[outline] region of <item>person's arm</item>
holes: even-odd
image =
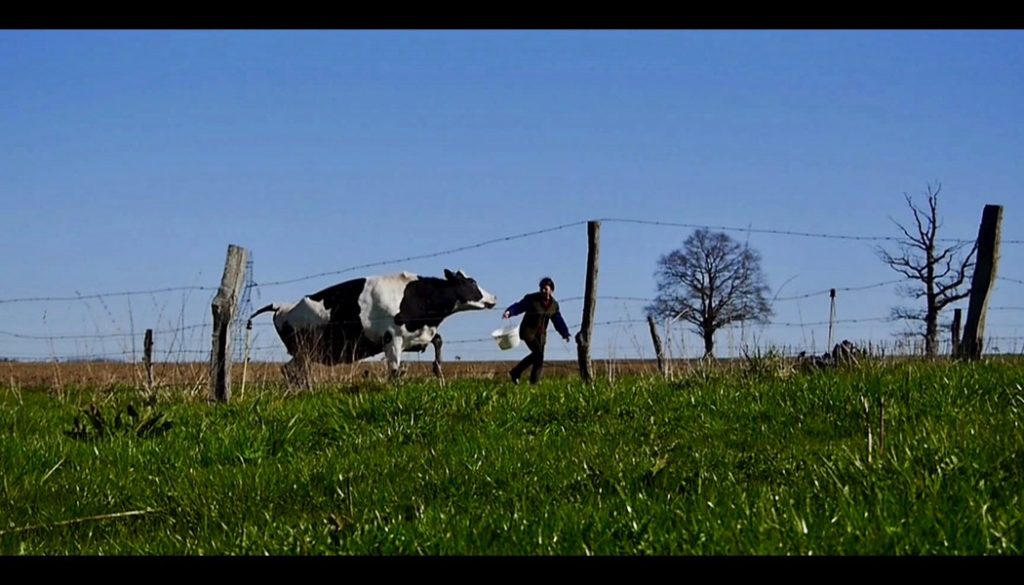
[[[554,325],[557,332],[561,335],[563,339],[567,341],[571,338],[569,332],[568,328],[559,310],[552,318],[552,322]]]
[[[526,308],[526,301],[525,296],[523,299],[515,303],[508,307],[503,315],[503,318],[507,318],[518,315],[524,312]]]

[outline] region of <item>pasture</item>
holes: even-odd
[[[0,555],[81,555],[1021,555],[1024,546],[1024,359],[1009,357],[970,363],[876,360],[848,368],[800,372],[791,362],[769,356],[720,364],[690,364],[668,380],[654,375],[652,365],[600,364],[594,385],[583,384],[569,364],[554,364],[539,387],[513,386],[502,376],[509,364],[446,364],[447,385],[418,374],[388,385],[360,364],[344,378],[321,379],[311,392],[286,393],[273,364],[250,365],[248,389],[225,405],[208,402],[203,365],[160,366],[155,393],[144,392],[135,366],[87,365],[92,377],[70,372],[68,364],[8,364],[0,386]]]

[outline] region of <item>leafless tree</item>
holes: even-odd
[[[892,307],[891,318],[913,323],[913,333],[924,338],[926,355],[931,357],[937,354],[939,334],[939,317],[942,310],[951,303],[969,296],[970,289],[961,289],[970,278],[977,246],[976,242],[961,241],[940,249],[938,233],[941,226],[938,213],[938,196],[942,187],[939,183],[933,188],[929,183],[926,193],[927,208],[923,208],[914,203],[909,195],[903,194],[912,212],[915,225],[912,230],[893,220],[905,238],[897,242],[897,250],[892,252],[880,247],[878,251],[879,257],[891,268],[908,279],[908,283],[899,286],[897,291],[902,297],[925,300],[924,310],[901,306]]]
[[[658,293],[653,303],[646,308],[648,314],[663,318],[678,319],[691,323],[704,341],[705,357],[713,356],[714,335],[717,330],[732,323],[745,321],[766,322],[772,311],[766,297],[768,288],[760,266],[761,256],[746,244],[740,244],[724,233],[699,229],[686,239],[682,247],[660,257],[655,275]]]

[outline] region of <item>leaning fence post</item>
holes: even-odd
[[[664,358],[662,342],[657,330],[655,321],[653,315],[648,315],[648,322],[657,360],[658,369],[662,376],[666,376],[665,358]]]
[[[828,344],[825,349],[830,352],[833,345],[833,335],[836,313],[836,307],[835,303],[836,293],[836,288],[830,288],[830,312],[828,336]]]
[[[153,388],[154,383],[152,365],[153,335],[153,329],[146,329],[144,339],[144,352],[143,361],[146,373],[146,380],[145,387],[147,392],[151,392]]]
[[[596,294],[599,260],[599,245],[600,221],[588,221],[588,245],[587,268],[582,322],[580,331],[576,335],[578,359],[581,378],[586,382],[593,381],[590,347],[596,303]]]
[[[985,205],[977,241],[977,252],[975,269],[973,273],[968,311],[960,347],[962,356],[968,359],[977,359],[981,357],[987,308],[998,267],[1000,230],[1002,214],[1002,205]]]
[[[220,287],[212,304],[213,324],[211,361],[210,370],[210,386],[213,397],[220,402],[230,401],[231,389],[230,385],[231,373],[231,345],[232,339],[230,327],[242,288],[248,251],[244,248],[231,244],[228,248],[227,257]]]

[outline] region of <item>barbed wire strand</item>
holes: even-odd
[[[894,236],[857,236],[759,228],[744,228],[621,218],[603,218],[596,220],[582,220],[551,227],[487,240],[475,243],[430,253],[355,265],[343,269],[312,274],[290,279],[271,281],[260,283],[252,282],[246,286],[267,287],[294,283],[321,277],[335,275],[362,269],[436,257],[557,231],[585,224],[589,221],[646,225],[695,229],[714,229],[718,230],[829,239],[836,239],[860,241],[899,241],[906,238]],[[28,297],[0,299],[0,304],[31,302],[59,302],[184,291],[198,290],[217,291],[220,287],[192,285],[135,291],[122,291],[70,296]],[[940,238],[936,241],[958,242],[973,242],[973,239]],[[1000,244],[1022,244],[1024,240],[1002,240]],[[997,278],[1023,284],[1024,281],[1003,277]]]
[[[141,334],[135,333],[76,333],[49,335],[38,335],[0,330],[0,335],[21,339],[41,341],[57,341],[105,339],[122,339],[136,337]],[[154,335],[166,335],[212,328],[210,322],[168,329],[153,329]],[[598,296],[598,300],[621,300],[652,301],[652,298],[619,296]],[[802,324],[789,322],[768,322],[768,326],[809,326],[823,324],[828,322],[811,322]],[[890,282],[858,287],[849,287],[837,290],[854,291],[877,287],[901,281],[890,281]],[[1024,310],[1024,306],[999,305],[988,307],[988,310]],[[258,321],[253,323],[254,328],[267,329],[273,327],[273,323],[269,321]],[[828,293],[828,289],[818,292],[775,300],[784,300],[808,297]],[[558,302],[582,301],[584,297],[567,297]],[[891,318],[863,318],[859,322],[887,320]],[[596,323],[593,325],[607,325],[624,323],[620,321]],[[339,323],[353,325],[361,322],[361,320],[351,320]],[[390,316],[369,321],[391,321]],[[850,320],[840,320],[833,323],[852,323],[857,322]],[[629,323],[647,323],[643,320],[630,320]],[[238,320],[244,324],[245,320],[243,313]],[[580,327],[579,323],[572,327]],[[757,325],[747,325],[752,328]]]
[[[41,340],[61,340],[94,339],[126,338],[141,337],[141,334],[125,333],[70,334],[51,335],[49,336],[26,334],[12,332],[0,330],[0,335],[22,339]],[[173,329],[153,330],[154,335],[172,334],[192,330],[204,328],[210,328],[212,324],[196,324]]]
[[[660,226],[665,227],[681,227],[691,229],[703,229],[749,233],[759,233],[775,235],[782,235],[824,239],[833,239],[863,241],[902,241],[907,239],[902,236],[859,236],[806,232],[787,230],[760,228],[747,228],[724,226],[716,226],[659,221],[618,218],[604,218],[596,220],[607,223],[621,223]],[[967,243],[974,242],[976,238],[963,239],[953,238],[937,238],[936,241],[955,243]],[[1022,244],[1024,240],[1002,240],[1000,244]]]
[[[905,282],[907,279],[896,279],[868,285],[848,287],[833,287],[838,292],[845,292],[866,290]],[[784,301],[795,300],[830,294],[831,289],[822,289],[824,290],[784,297],[779,297],[772,300],[774,301]]]
[[[86,353],[59,355],[51,354],[16,354],[3,356],[3,363],[51,364],[55,362],[63,364],[84,364],[101,361],[118,363],[128,366],[141,366],[141,359],[130,351]],[[201,363],[207,360],[185,362],[181,361],[171,361],[170,357],[187,355],[208,357],[211,350],[194,350],[186,349],[158,353],[154,360],[156,364],[164,363],[176,365]],[[1024,342],[1024,336],[1013,336],[995,335],[985,337],[986,343],[1010,341],[1015,343]],[[887,341],[870,341],[864,342],[881,346],[897,348],[907,346],[909,342],[898,340]],[[250,349],[253,354],[262,353],[271,354],[279,352],[284,347],[272,346],[258,346]],[[636,351],[636,346],[628,342],[621,343],[601,345],[610,349]],[[478,348],[464,348],[459,351],[464,354],[479,354],[495,355],[494,350]],[[492,340],[484,338],[474,340],[446,341],[446,345],[462,342],[467,343]],[[358,362],[363,363],[371,363],[379,360],[380,356],[372,356]],[[409,351],[402,361],[406,363],[417,360],[414,356],[408,356]],[[505,359],[491,359],[482,361],[499,361],[514,360],[518,361],[518,357]],[[766,344],[770,346],[779,345],[791,347],[792,343],[786,344]],[[915,351],[911,349],[909,355],[917,355]],[[274,356],[265,354],[266,359]],[[14,360],[27,360],[22,363]],[[949,343],[942,340],[943,345]]]
[[[358,269],[436,257],[495,244],[539,235],[581,225],[587,221],[577,221],[553,227],[521,233],[431,253],[390,260],[362,264],[335,271],[324,272],[286,280],[273,281],[260,284],[253,281],[251,257],[248,264],[247,277],[241,305],[243,309],[251,307],[251,293],[260,286],[274,286],[353,271]],[[904,238],[888,236],[855,236],[770,229],[717,226],[617,218],[601,218],[601,222],[709,229],[806,237],[863,241],[898,241]],[[70,296],[32,297],[0,299],[0,303],[81,301],[114,297],[125,297],[183,291],[217,291],[219,287],[193,285],[134,291],[123,291]],[[29,340],[65,340],[121,338],[134,338],[134,333],[88,334],[73,334],[44,336],[0,331],[0,335]],[[835,287],[836,291],[856,291],[905,282],[905,278],[867,285],[851,287]],[[775,298],[774,302],[808,298],[829,293],[832,288],[814,292]],[[177,333],[194,329],[210,327],[210,324],[182,326],[178,329],[153,331],[160,334]],[[656,299],[642,297],[604,296],[598,300],[617,300],[650,302]],[[767,324],[773,326],[806,326],[823,325],[829,322],[796,323],[779,322]],[[594,325],[606,325],[632,323],[642,323],[642,320],[615,320],[601,322]],[[840,320],[836,323],[849,323],[892,320],[887,318],[871,318],[867,319]],[[448,343],[462,343],[486,341],[487,337],[473,340],[453,340]],[[1023,284],[1022,280],[1006,277],[996,277],[1000,280]],[[1019,307],[993,307],[992,310],[1019,310]],[[567,297],[563,302],[579,301],[584,297]],[[940,241],[969,242],[974,240],[947,239]],[[1023,243],[1017,240],[1002,241],[1009,244]]]
[[[538,235],[586,224],[586,221],[579,221],[552,227],[488,240],[472,244],[430,253],[389,260],[367,263],[353,266],[339,270],[324,272],[290,279],[258,283],[257,286],[267,287],[298,282],[326,276],[330,276],[350,272],[355,270],[405,262],[432,258],[495,244]]]
[[[182,291],[206,290],[211,291],[217,291],[219,287],[197,286],[182,286],[157,289],[134,291],[128,291],[104,293],[98,293],[86,295],[50,297],[27,297],[7,299],[0,299],[0,304],[4,304],[30,302],[55,302],[76,301],[94,299],[101,299],[113,297],[132,296]]]

